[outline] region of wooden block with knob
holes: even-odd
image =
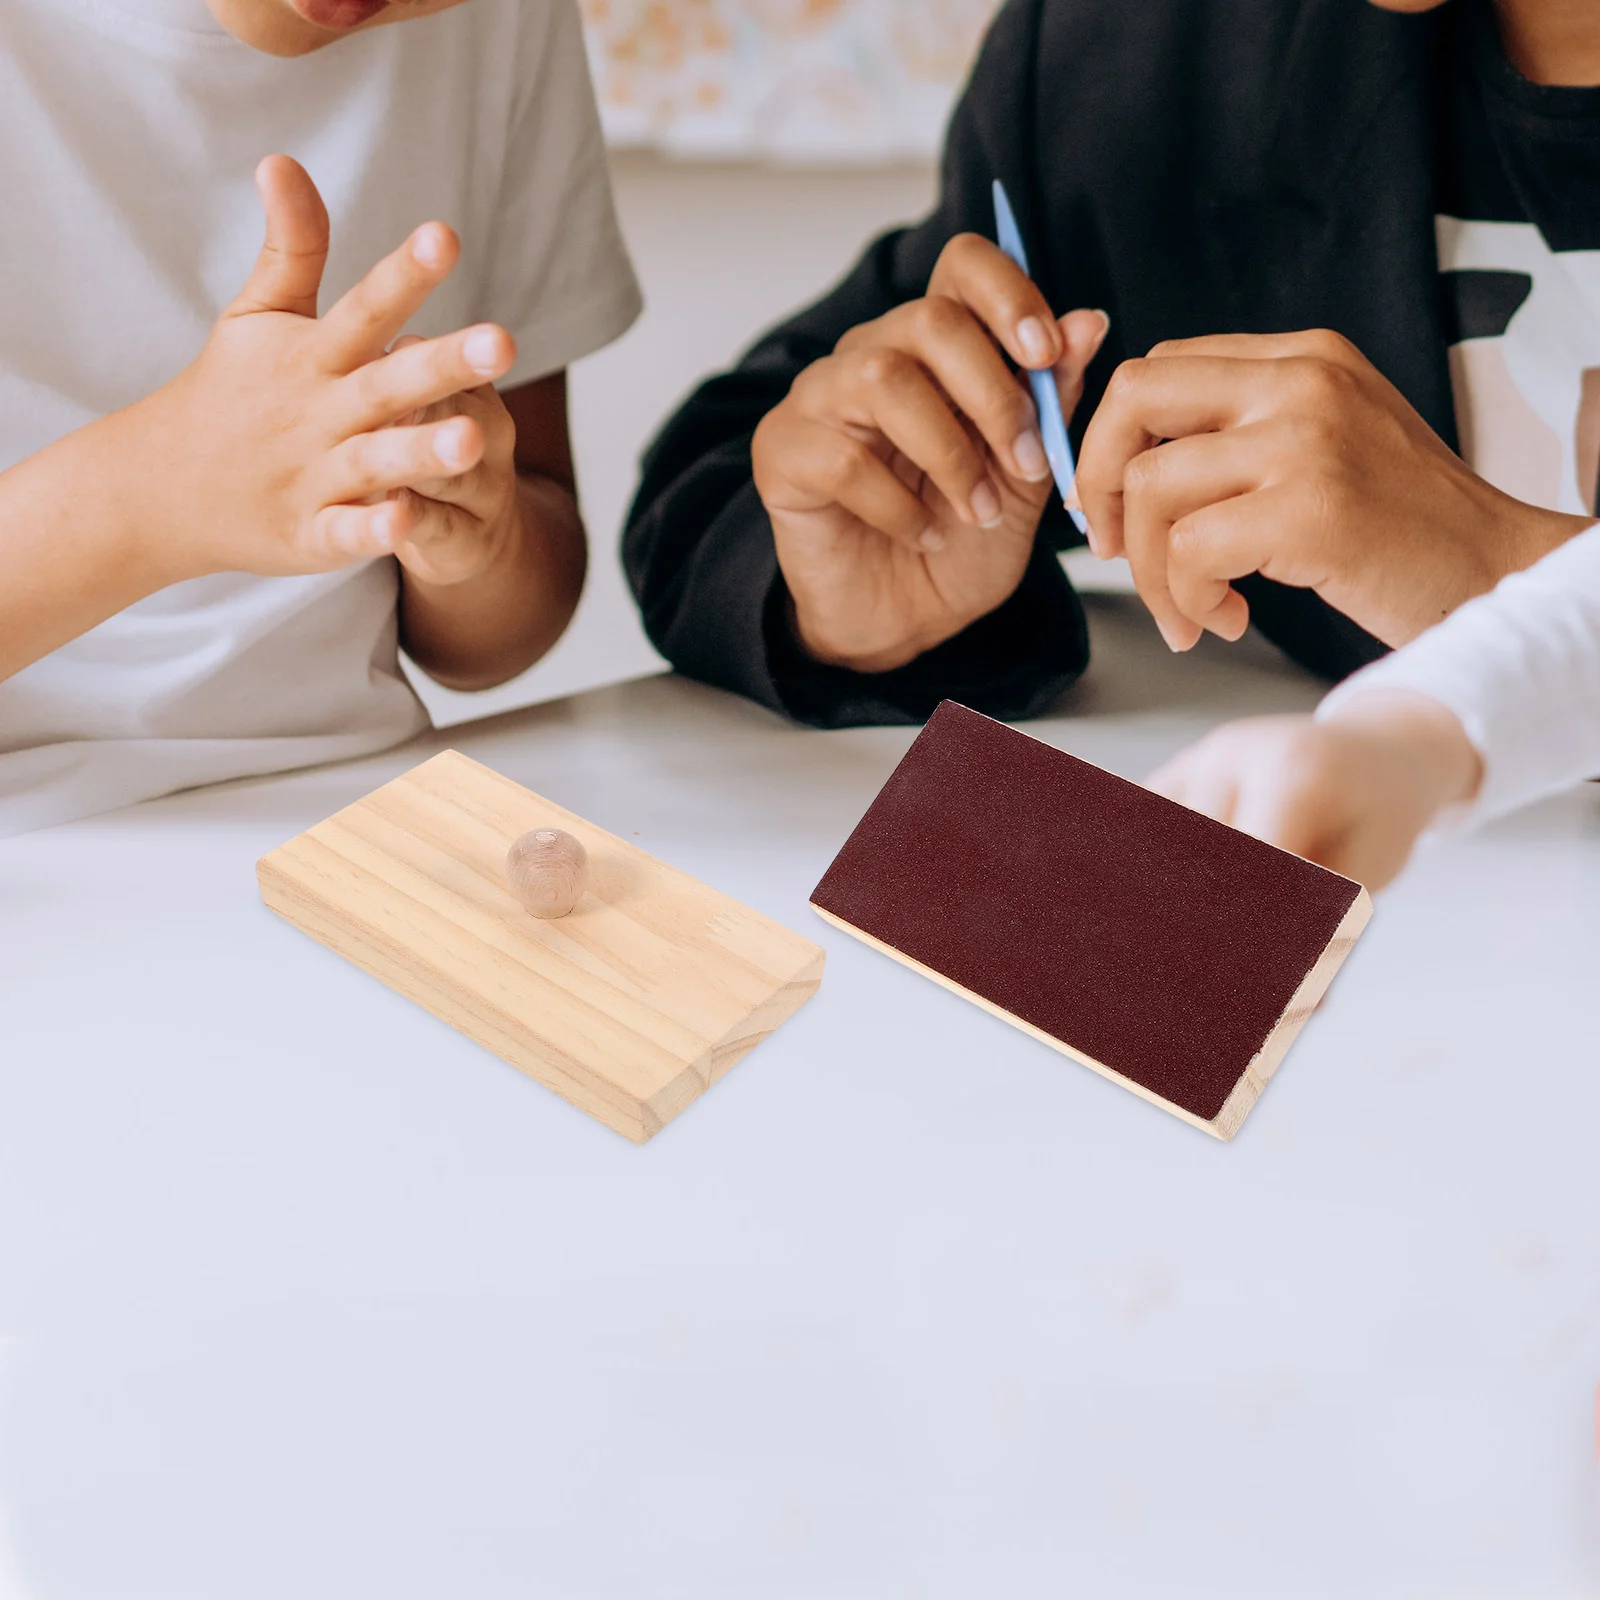
[[[812,895],[821,916],[1035,1037],[1221,1139],[1232,1139],[1371,917],[1371,901],[1362,886],[1258,841],[955,703],[945,702],[931,719]]]
[[[650,1138],[805,1003],[819,986],[825,957],[815,944],[457,752],[446,752],[375,792],[262,859],[257,873],[266,904],[308,934],[638,1143]]]

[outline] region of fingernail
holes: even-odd
[[[426,268],[432,269],[439,266],[443,259],[443,241],[439,229],[430,225],[418,230],[412,241],[412,253],[415,260]]]
[[[972,514],[979,526],[986,528],[995,527],[1002,519],[1002,505],[996,489],[986,481],[978,486],[971,498],[970,505]]]
[[[938,530],[931,526],[922,532],[918,541],[920,548],[929,554],[938,553],[946,547],[946,537]]]
[[[365,537],[358,536],[352,540],[354,554],[369,545],[381,552],[392,550],[397,542],[397,517],[392,509],[372,517],[368,524]]]
[[[466,439],[466,430],[463,426],[457,425],[441,431],[435,438],[435,451],[440,464],[449,471],[458,472],[464,470],[467,458]]]
[[[1095,313],[1101,320],[1101,326],[1099,334],[1093,341],[1089,354],[1089,360],[1099,351],[1109,333],[1111,321],[1108,313],[1102,309],[1096,309]]]
[[[1169,630],[1166,624],[1158,621],[1157,625],[1163,639],[1169,649],[1173,653],[1183,653],[1187,647],[1176,640],[1174,636]]]
[[[465,341],[463,350],[466,361],[477,372],[488,375],[498,371],[501,360],[501,344],[499,332],[494,328],[480,328],[472,332]]]
[[[1038,317],[1028,317],[1017,326],[1017,338],[1031,368],[1049,365],[1052,361],[1054,346],[1047,329]]]
[[[1037,482],[1050,475],[1050,468],[1041,437],[1037,431],[1030,429],[1019,435],[1013,446],[1013,455],[1019,471],[1026,480]]]
[[[1094,556],[1098,559],[1103,559],[1097,537],[1092,526],[1086,523],[1084,531],[1088,546]]]

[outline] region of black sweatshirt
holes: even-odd
[[[1456,435],[1434,240],[1437,104],[1444,47],[1462,25],[1462,0],[1426,16],[1391,15],[1360,0],[1010,0],[995,22],[948,134],[939,207],[923,224],[882,237],[830,295],[762,339],[734,370],[704,383],[650,445],[624,539],[624,563],[651,638],[679,671],[821,726],[920,721],[947,695],[1006,720],[1038,714],[1087,664],[1085,618],[1055,554],[1077,535],[1054,499],[1021,585],[1000,608],[906,668],[865,675],[809,663],[790,637],[771,527],[752,480],[750,444],[759,421],[847,330],[923,294],[942,248],[959,232],[993,234],[992,179],[1005,180],[1031,248],[1034,275],[1054,308],[1105,307],[1112,333],[1091,368],[1072,430],[1076,444],[1117,362],[1171,337],[1331,328],[1349,337],[1454,448]],[[1380,643],[1313,595],[1256,577],[1241,581],[1255,624],[1293,658],[1328,678],[1342,677],[1383,652]]]

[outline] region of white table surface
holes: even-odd
[[[830,962],[820,996],[648,1147],[635,1148],[266,913],[253,883],[256,857],[444,745],[442,737],[364,763],[195,794],[0,845],[0,1587],[5,1600],[805,1597],[1550,1597],[1598,1592],[1594,1401],[1600,1356],[1600,799],[1579,792],[1421,860],[1401,882],[1236,1143],[1217,1143],[819,923],[805,906],[811,888],[910,740],[908,730],[802,733],[731,697],[660,679],[453,731],[449,742],[823,942]],[[1134,778],[1225,712],[1310,705],[1314,689],[1257,645],[1170,660],[1130,601],[1095,601],[1096,666],[1039,735]]]

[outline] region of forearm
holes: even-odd
[[[190,575],[147,526],[151,487],[118,467],[129,459],[129,413],[115,413],[76,432],[0,474],[0,681],[12,675],[161,588]],[[159,463],[143,462],[144,470],[159,471]]]
[[[450,585],[427,584],[403,568],[399,616],[402,647],[422,669],[443,686],[462,691],[486,690],[515,677],[544,656],[565,632],[581,597],[587,566],[587,544],[581,516],[573,493],[551,479],[526,474],[517,480],[516,512],[508,536],[489,565],[472,578]]]

